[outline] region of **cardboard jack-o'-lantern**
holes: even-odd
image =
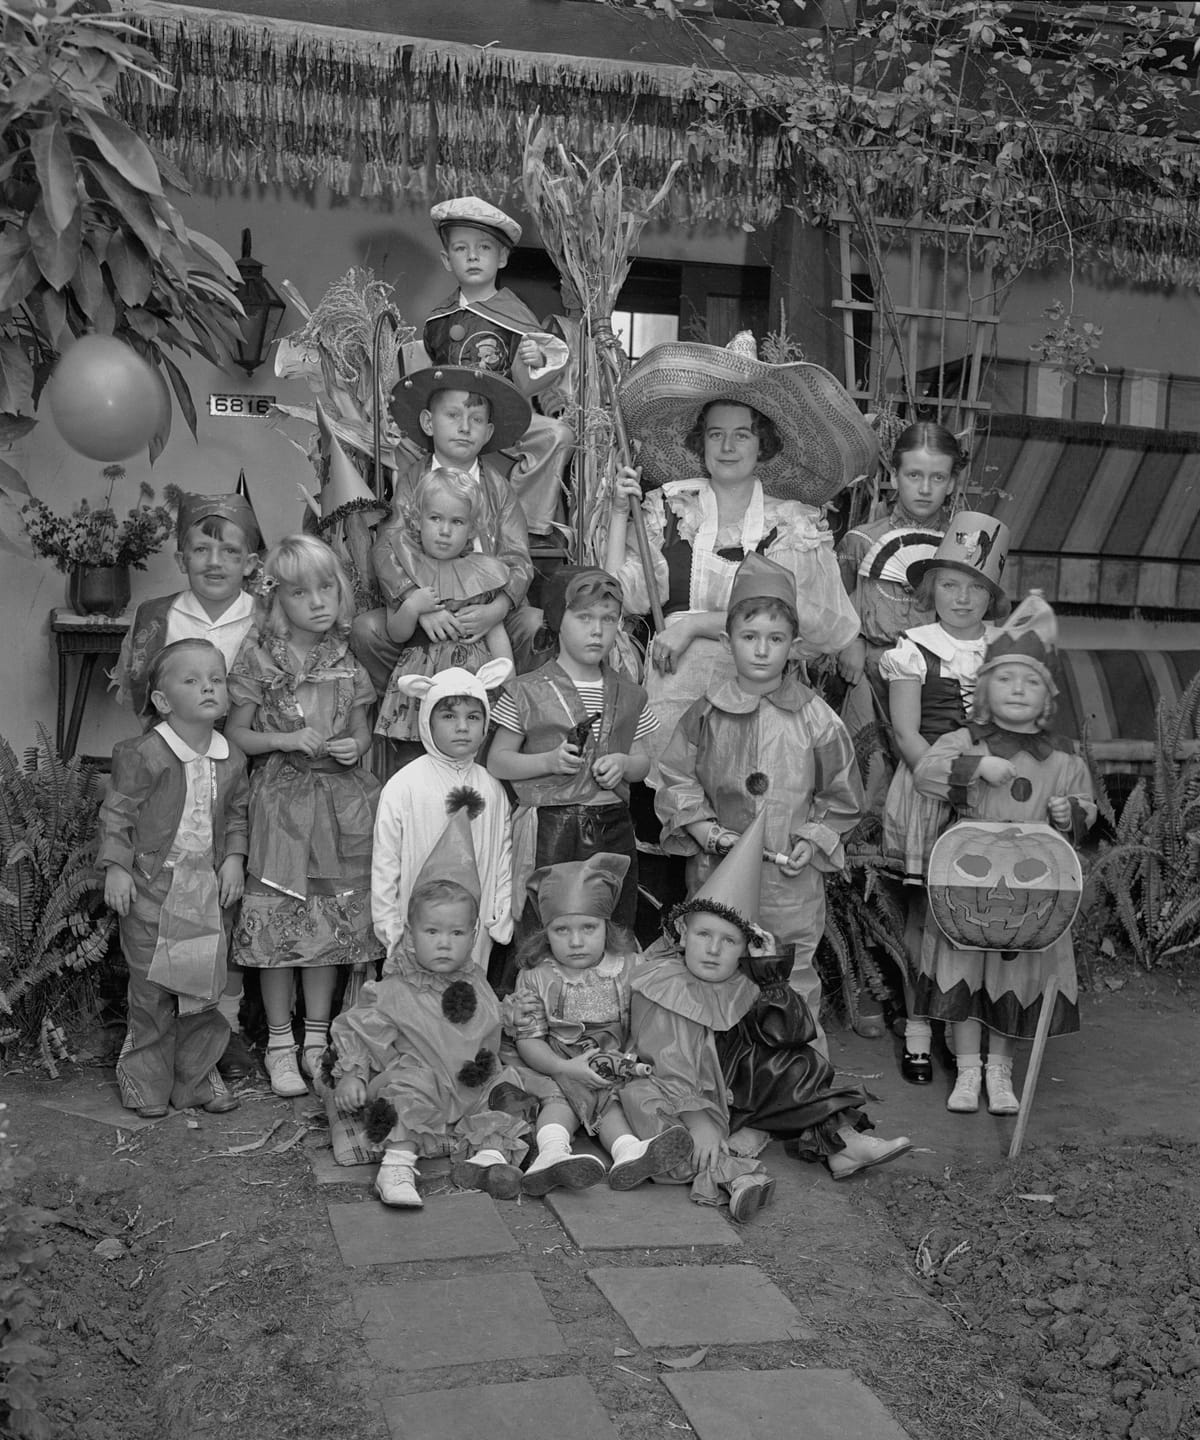
[[[928,867],[928,904],[940,929],[955,948],[1011,952],[1044,950],[1069,929],[1081,901],[1082,872],[1078,857],[1068,840],[1050,825],[1038,823],[963,821],[949,827],[933,846]]]

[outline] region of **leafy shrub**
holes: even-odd
[[[1161,700],[1156,709],[1153,773],[1138,782],[1117,816],[1106,815],[1113,827],[1114,840],[1104,844],[1088,879],[1109,894],[1121,928],[1139,963],[1149,970],[1170,957],[1200,951],[1200,758],[1194,753],[1197,719],[1200,712],[1200,673],[1173,706]]]
[[[21,1183],[32,1167],[30,1162],[18,1156],[9,1138],[4,1105],[0,1105],[0,1434],[24,1440],[41,1440],[50,1434],[47,1419],[41,1412],[42,1373],[53,1357],[34,1341],[34,1326],[38,1304],[34,1288],[37,1277],[46,1267],[53,1248],[44,1243],[42,1228],[47,1215],[24,1201],[19,1193]]]
[[[41,727],[39,745],[28,748],[22,765],[8,743],[0,737],[0,1025],[26,1041],[37,1035],[43,1018],[62,1004],[81,977],[87,978],[105,959],[116,920],[104,905],[102,889],[94,863],[99,797],[97,775],[76,759],[64,763]]]

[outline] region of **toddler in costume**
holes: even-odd
[[[471,833],[465,810],[452,814],[418,876],[409,901],[407,927],[389,975],[364,986],[359,1001],[332,1022],[334,1097],[340,1113],[350,1115],[366,1107],[367,1137],[387,1143],[374,1188],[385,1205],[420,1208],[416,1171],[419,1157],[453,1154],[453,1182],[468,1188],[482,1188],[495,1198],[515,1198],[521,1191],[519,1164],[526,1154],[525,1094],[519,1072],[500,1066],[501,1020],[499,1002],[472,958],[480,890]]]
[[[310,536],[290,536],[271,549],[264,564],[259,627],[243,646],[230,676],[230,737],[247,753],[260,758],[251,778],[248,880],[233,944],[240,965],[259,969],[269,1032],[266,1066],[276,1095],[298,1096],[308,1089],[298,1069],[292,1022],[294,972],[299,971],[305,1000],[304,1065],[313,1075],[325,1048],[338,966],[363,966],[377,954],[370,919],[371,838],[379,786],[359,763],[371,744],[366,713],[375,696],[367,675],[348,650],[347,637],[354,603],[346,577],[330,547]]]
[[[462,608],[491,603],[508,581],[508,568],[500,559],[473,550],[481,502],[476,485],[462,472],[436,468],[417,482],[406,532],[394,536],[394,555],[415,587],[389,616],[389,635],[402,642],[407,628],[410,641],[400,653],[381,704],[375,732],[395,740],[418,740],[417,708],[412,696],[399,686],[400,677],[433,675],[450,666],[474,672],[489,658],[512,659],[512,648],[501,622],[469,641],[456,634],[450,617]]]
[[[654,1067],[652,1077],[630,1079],[621,1090],[622,1107],[634,1131],[643,1139],[664,1134],[682,1123],[691,1138],[691,1153],[672,1175],[681,1183],[690,1181],[693,1201],[716,1206],[727,1196],[731,1219],[745,1222],[769,1200],[775,1184],[759,1161],[731,1151],[728,1089],[718,1054],[718,1038],[754,1010],[759,991],[738,967],[750,932],[767,944],[752,916],[757,906],[757,866],[763,831],[758,825],[746,840],[738,842],[697,893],[671,913],[664,937],[648,950],[631,981],[630,1049]],[[746,863],[750,848],[755,846],[753,867]]]
[[[1010,608],[1000,584],[1009,546],[1008,527],[988,516],[964,511],[956,513],[934,556],[911,563],[907,574],[919,605],[934,607],[936,622],[911,629],[879,661],[879,677],[888,685],[894,745],[900,758],[886,798],[883,816],[883,853],[908,885],[906,942],[915,963],[925,925],[924,880],[930,849],[951,817],[950,807],[939,799],[916,792],[912,770],[937,738],[965,725],[986,648],[997,632],[987,621],[1006,619]],[[913,1084],[929,1083],[932,1078],[931,1031],[927,1022],[910,1018],[906,1021],[902,1075]],[[908,979],[906,1002],[911,999],[912,980]]]
[[[530,406],[512,384],[485,371],[443,365],[407,375],[393,392],[390,409],[397,426],[408,436],[428,447],[431,456],[397,467],[390,518],[379,528],[370,561],[387,608],[362,612],[353,619],[352,646],[380,695],[385,692],[402,649],[415,633],[410,616],[401,614],[405,601],[418,587],[402,564],[410,544],[408,522],[417,485],[434,468],[464,473],[474,486],[479,507],[474,546],[508,568],[502,592],[485,604],[464,604],[451,615],[436,611],[417,616],[417,624],[430,640],[450,637],[461,644],[472,644],[501,621],[526,650],[534,625],[525,597],[533,576],[526,521],[508,480],[483,454],[512,442],[529,424]],[[400,764],[420,756],[420,745],[416,741],[389,741]]]
[[[959,817],[993,821],[1047,821],[1078,845],[1097,816],[1089,770],[1075,743],[1049,731],[1057,688],[1052,671],[1057,634],[1054,613],[1038,593],[1031,591],[990,645],[976,682],[972,722],[937,739],[915,766],[914,780],[918,793],[949,802]],[[990,1114],[1016,1114],[1020,1106],[1011,1081],[1015,1040],[1035,1035],[1049,977],[1057,976],[1059,983],[1049,1033],[1057,1036],[1079,1029],[1077,980],[1069,931],[1042,951],[1021,953],[956,949],[934,925],[926,925],[913,1007],[916,1016],[951,1023],[959,1076],[947,1103],[951,1112],[976,1112],[983,1080],[982,1039],[987,1034],[986,1088]]]
[[[789,982],[804,1000],[817,1026],[817,1049],[827,1050],[819,1022],[822,987],[812,960],[824,929],[824,872],[841,869],[845,862],[842,839],[858,822],[863,795],[849,735],[835,713],[787,667],[798,630],[793,576],[773,561],[752,553],[739,566],[730,594],[726,636],[735,667],[735,678],[715,681],[682,717],[660,761],[661,783],[655,797],[665,851],[689,856],[688,887],[691,892],[761,810],[766,814],[767,847],[777,860],[763,869],[759,899],[763,925],[781,945],[794,947],[795,963]]]
[[[729,1128],[739,1153],[750,1153],[770,1136],[784,1140],[787,1152],[808,1162],[825,1161],[835,1181],[845,1179],[865,1168],[891,1160],[911,1147],[905,1135],[888,1142],[862,1133],[871,1126],[864,1112],[865,1096],[859,1087],[834,1087],[835,1067],[813,1047],[817,1028],[803,1000],[787,984],[792,962],[790,948],[775,951],[773,938],[741,920],[758,895],[766,815],[762,810],[722,865],[726,892],[732,894],[736,882],[744,893],[744,901],[726,911],[709,911],[693,926],[716,957],[737,951],[739,970],[759,988],[751,1009],[731,1028],[715,1035],[717,1051],[728,1090]]]
[[[502,785],[475,759],[490,724],[488,693],[512,676],[511,661],[498,659],[485,662],[475,675],[459,667],[444,670],[434,677],[408,676],[396,683],[419,704],[419,730],[426,754],[397,772],[382,790],[374,827],[371,900],[374,930],[387,954],[385,973],[391,970],[404,930],[415,880],[454,809],[466,810],[478,862],[479,918],[472,949],[474,961],[485,976],[493,942],[505,943],[512,937],[512,857],[510,803]]]
[[[626,855],[631,860],[612,919],[630,931],[636,915],[636,842],[629,807],[629,783],[644,779],[650,766],[643,741],[658,727],[642,686],[611,668],[609,659],[621,620],[621,588],[609,573],[592,567],[562,567],[547,585],[544,625],[557,636],[557,658],[512,682],[493,707],[497,727],[487,764],[495,777],[512,782],[519,803],[514,819],[514,904],[522,903],[529,874],[562,858],[584,859],[601,851]],[[537,929],[533,906],[528,901],[517,919],[519,937]]]
[[[580,1124],[603,1143],[614,1159],[606,1178],[611,1189],[628,1190],[648,1178],[670,1172],[691,1155],[692,1143],[686,1128],[677,1124],[641,1141],[632,1133],[621,1106],[619,1078],[606,1079],[588,1061],[603,1052],[620,1056],[628,1044],[630,984],[639,957],[635,940],[610,921],[630,862],[627,856],[601,853],[582,861],[555,864],[535,871],[528,886],[543,927],[521,948],[514,1006],[517,1051],[525,1065],[555,1081],[564,1098],[547,1103],[540,1113],[537,1132],[538,1155],[524,1175],[522,1187],[525,1194],[542,1195],[560,1185],[582,1190],[605,1179],[604,1165],[594,1156],[572,1154],[571,1139]]]
[[[170,1104],[222,1113],[238,1106],[216,1070],[230,1034],[217,1006],[226,978],[227,937],[224,912],[241,898],[247,839],[247,787],[245,755],[214,730],[227,707],[225,664],[219,649],[205,639],[176,641],[155,653],[147,674],[148,699],[161,720],[144,735],[119,743],[113,753],[112,785],[100,811],[97,864],[105,872],[105,901],[120,916],[120,940],[129,972],[127,1033],[116,1070],[123,1104],[148,1119],[166,1115]]]
[[[497,280],[522,232],[517,222],[496,207],[478,197],[459,197],[434,205],[429,214],[442,243],[441,263],[456,281],[456,290],[433,309],[423,329],[423,342],[431,364],[474,367],[504,377],[531,401],[554,386],[568,368],[571,353],[563,337],[550,334],[512,290],[497,287]],[[567,424],[533,410],[525,433],[505,449],[516,460],[508,479],[534,534],[550,534],[560,506],[563,474],[576,440]]]

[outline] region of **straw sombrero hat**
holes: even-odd
[[[490,372],[471,368],[445,365],[417,370],[404,377],[393,389],[389,408],[394,421],[403,433],[428,449],[432,444],[419,426],[420,411],[428,408],[431,396],[439,390],[452,389],[481,394],[490,402],[493,435],[484,447],[485,453],[505,450],[515,444],[529,427],[532,411],[528,400],[508,381]]]
[[[840,382],[829,371],[811,363],[771,364],[757,359],[752,335],[745,331],[724,348],[691,342],[671,342],[653,348],[631,371],[619,387],[618,400],[630,435],[641,442],[638,458],[647,487],[697,476],[702,462],[683,444],[704,405],[718,400],[751,407],[773,421],[783,445],[779,455],[759,463],[756,473],[768,495],[818,505],[825,503],[856,478],[873,472],[879,459],[878,438]]]

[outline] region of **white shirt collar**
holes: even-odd
[[[229,756],[229,745],[223,734],[213,731],[207,752],[199,752],[190,747],[165,720],[153,727],[180,761],[186,763],[202,758],[213,760],[226,760]]]
[[[431,462],[426,473],[430,473],[434,468],[446,468],[456,470],[477,482],[481,480],[480,462],[478,456],[469,468],[464,471],[460,467],[453,464],[441,467],[435,453],[431,458]]]
[[[175,603],[175,609],[209,628],[244,622],[253,614],[254,598],[243,589],[225,611],[217,619],[213,620],[190,589],[181,593]]]

